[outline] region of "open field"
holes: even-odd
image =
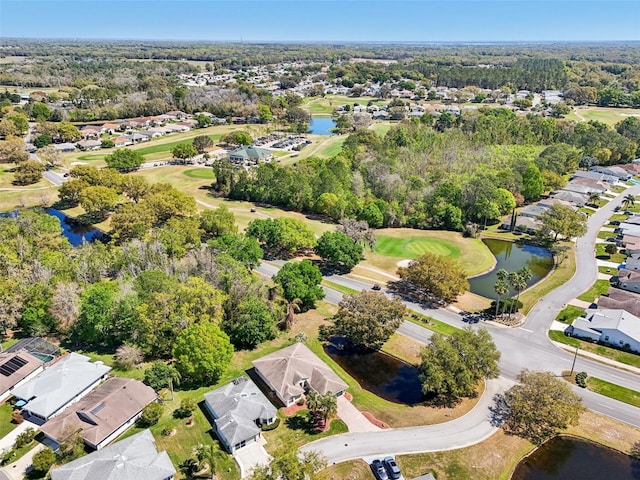
[[[431,230],[427,231],[404,228],[396,229],[383,229],[376,231],[376,236],[379,240],[381,246],[375,245],[374,252],[366,251],[364,265],[375,267],[392,275],[396,274],[398,260],[416,258],[426,251],[450,256],[456,260],[469,276],[477,275],[490,269],[495,263],[495,258],[481,240],[477,239],[464,238],[460,233],[456,232]]]
[[[635,116],[640,117],[640,109],[606,107],[594,107],[580,107],[574,108],[570,114],[566,116],[567,119],[582,122],[594,120],[611,125],[613,125],[621,121],[630,116]]]

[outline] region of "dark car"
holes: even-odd
[[[381,286],[379,284],[375,284],[372,286],[372,290],[378,291],[381,290]]]
[[[383,461],[384,463],[390,478],[393,480],[397,480],[401,478],[401,472],[399,467],[393,457],[386,457]]]
[[[618,212],[621,208],[620,206],[616,206],[614,209],[615,212]]]
[[[371,468],[373,473],[377,480],[389,480],[389,477],[385,468],[385,466],[381,460],[375,459],[371,464]]]

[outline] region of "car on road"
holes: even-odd
[[[393,480],[399,480],[401,477],[401,471],[394,458],[390,456],[383,458],[383,462],[386,468],[390,478]]]
[[[384,463],[379,459],[375,459],[371,464],[371,468],[374,475],[377,480],[390,480],[386,470]]]
[[[381,290],[381,286],[379,284],[375,284],[372,286],[372,290],[378,291]]]

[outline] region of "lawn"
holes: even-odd
[[[640,408],[640,392],[624,387],[616,385],[601,379],[593,377],[589,377],[587,383],[588,389],[598,393],[617,400]]]
[[[592,286],[591,288],[576,298],[588,302],[594,302],[596,298],[608,292],[610,285],[609,280],[597,280]]]
[[[322,280],[322,285],[329,288],[344,294],[349,295],[360,293],[360,291],[335,283],[325,279]]]
[[[213,180],[215,176],[212,168],[195,168],[187,170],[181,172],[185,175],[191,178]]]
[[[575,319],[579,317],[584,314],[585,310],[584,308],[572,305],[568,305],[557,315],[556,320],[562,322],[569,324]]]
[[[411,312],[405,319],[412,322],[424,327],[436,333],[439,333],[448,336],[459,330],[460,329],[448,324],[427,316],[421,314],[416,312]]]
[[[567,119],[581,121],[587,121],[596,120],[611,125],[613,125],[621,121],[630,116],[635,116],[640,115],[640,109],[605,107],[594,107],[578,108],[574,109],[572,113],[567,116]]]
[[[607,261],[612,262],[619,264],[624,262],[626,258],[626,255],[621,253],[617,252],[613,254],[606,253],[605,248],[607,244],[598,243],[596,246],[596,258]]]
[[[428,231],[403,228],[396,229],[381,229],[376,232],[377,241],[373,252],[366,251],[363,264],[377,268],[392,275],[396,274],[398,261],[402,259],[413,259],[426,252],[449,256],[457,261],[469,276],[480,274],[492,268],[495,263],[495,258],[481,240],[477,239],[465,238],[458,232],[444,231]]]
[[[616,235],[613,231],[614,230],[606,230],[602,229],[604,230],[600,230],[597,235],[597,238],[601,239],[605,239],[613,237],[617,236]]]
[[[459,247],[444,239],[439,238],[421,237],[413,237],[397,238],[380,235],[377,235],[374,252],[380,255],[414,259],[428,252],[440,256],[447,256],[453,259],[460,257],[461,251]]]
[[[336,107],[341,105],[348,104],[352,106],[356,103],[365,106],[370,102],[375,105],[380,106],[384,105],[388,102],[377,99],[373,97],[351,97],[344,95],[327,94],[327,95],[319,97],[308,97],[304,98],[302,107],[313,115],[321,116],[326,115],[331,115]]]
[[[640,355],[622,351],[610,347],[571,337],[565,335],[563,332],[555,330],[550,330],[548,334],[551,340],[578,348],[585,351],[592,353],[629,365],[640,368]]]
[[[6,435],[10,432],[17,427],[17,424],[11,423],[13,408],[8,402],[3,402],[5,403],[0,404],[0,439]]]

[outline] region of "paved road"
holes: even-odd
[[[302,446],[301,451],[320,451],[326,456],[329,465],[353,459],[371,456],[408,454],[458,449],[478,443],[489,437],[497,430],[499,422],[490,421],[494,396],[510,387],[513,383],[503,378],[488,381],[485,393],[471,412],[457,419],[447,422],[433,425],[384,430],[362,433],[347,433],[328,437]]]

